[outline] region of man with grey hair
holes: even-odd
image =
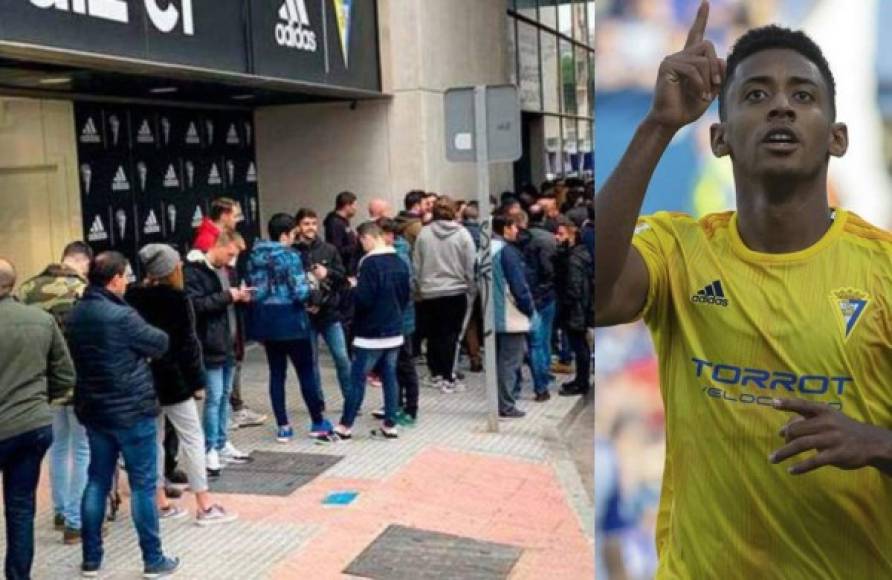
[[[3,480],[3,498],[6,523],[6,545],[5,574],[7,578],[29,578],[34,552],[34,522],[36,493],[42,460],[53,440],[51,402],[66,398],[75,384],[74,368],[62,333],[51,315],[38,308],[21,304],[12,296],[17,274],[12,263],[0,258],[0,346],[0,429],[0,470]]]

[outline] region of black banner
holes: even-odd
[[[138,277],[140,273],[137,250],[147,243],[170,243],[185,257],[191,247],[197,227],[208,213],[212,201],[219,197],[228,197],[240,202],[245,219],[238,228],[250,246],[259,234],[259,206],[252,117],[250,113],[228,113],[141,107],[103,106],[77,103],[75,107],[84,231],[84,237],[96,251],[118,250],[129,258]]]

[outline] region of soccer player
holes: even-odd
[[[726,62],[716,57],[713,45],[704,39],[709,4],[703,1],[682,51],[667,57],[660,66],[652,107],[596,200],[597,323],[602,326],[645,319],[657,348],[667,425],[667,450],[657,534],[660,561],[657,578],[892,578],[892,389],[892,321],[889,298],[892,293],[892,236],[850,212],[828,206],[827,170],[830,157],[842,157],[848,146],[847,126],[836,121],[834,78],[818,46],[804,34],[772,26],[749,31],[737,41]],[[732,158],[738,210],[709,215],[699,220],[664,212],[637,219],[648,183],[668,143],[681,128],[698,119],[718,96],[720,121],[710,128],[713,154]]]

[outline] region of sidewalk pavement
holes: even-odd
[[[548,403],[520,402],[528,412],[527,418],[500,422],[500,434],[486,433],[483,375],[467,373],[468,392],[449,395],[422,386],[419,421],[416,427],[402,428],[398,441],[380,441],[367,436],[376,423],[370,412],[381,406],[381,390],[370,387],[352,440],[323,446],[305,437],[310,425],[291,369],[286,396],[296,439],[285,445],[276,443],[272,416],[265,425],[230,432],[235,445],[245,452],[310,453],[337,462],[315,477],[288,473],[290,463],[264,464],[262,469],[277,472],[270,481],[307,482],[285,497],[247,493],[218,494],[221,503],[241,516],[236,523],[210,528],[197,528],[192,518],[162,523],[164,551],[184,560],[177,579],[243,579],[432,578],[589,579],[593,577],[593,516],[591,501],[560,432],[584,406],[580,398],[553,397]],[[63,546],[60,532],[53,531],[47,472],[44,468],[38,496],[34,578],[52,580],[77,577],[81,558],[80,546]],[[118,519],[111,523],[105,542],[106,557],[100,578],[123,579],[140,578],[141,564],[136,535],[130,520],[126,484],[122,484],[126,500]],[[251,349],[242,373],[243,395],[251,409],[269,413],[265,357],[261,349]],[[474,551],[455,538],[415,539],[401,545],[382,541],[369,548],[386,529],[388,538],[406,531],[393,525],[505,545],[482,544]],[[333,368],[323,347],[323,382],[331,421],[337,422],[341,403]],[[261,491],[260,462],[247,475],[224,469],[219,484],[247,480],[248,492]],[[353,502],[336,508],[322,505],[330,492],[357,492]],[[179,504],[194,512],[194,500],[187,492]],[[344,572],[348,570],[375,570],[358,577]],[[453,552],[464,545],[457,561]],[[363,563],[353,561],[367,555]]]

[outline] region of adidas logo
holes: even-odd
[[[164,187],[171,188],[178,188],[180,185],[180,183],[173,165],[174,164],[170,164],[165,175],[163,182]]]
[[[105,241],[109,239],[100,216],[96,215],[88,234],[88,241],[92,242]]]
[[[80,141],[83,143],[101,143],[101,138],[98,132],[94,121],[92,117],[88,117],[85,123],[80,136]]]
[[[148,120],[144,119],[142,124],[139,129],[137,133],[137,142],[145,144],[151,144],[155,142]]]
[[[150,210],[150,211],[144,224],[143,230],[144,234],[153,234],[160,233],[161,229],[154,210]]]
[[[193,228],[198,228],[201,224],[204,216],[201,210],[200,206],[196,206],[195,212],[193,214],[192,220],[191,224]]]
[[[292,48],[298,50],[310,52],[317,52],[317,44],[316,33],[309,29],[310,25],[305,0],[285,0],[278,12],[278,17],[282,21],[275,26],[275,35],[276,41],[279,46]]]
[[[112,191],[130,191],[130,185],[125,172],[123,166],[119,166],[112,181]]]
[[[200,139],[195,123],[191,122],[188,128],[185,139],[186,144],[200,144]]]
[[[209,176],[208,181],[208,185],[220,185],[222,182],[222,180],[216,163],[213,163],[211,167]]]
[[[256,168],[254,162],[251,162],[248,169],[246,177],[246,182],[251,183],[257,183],[257,173]]]
[[[240,145],[240,140],[236,129],[235,124],[231,124],[226,137],[226,143],[230,145]]]
[[[725,295],[720,281],[716,280],[699,291],[691,297],[691,301],[696,304],[713,304],[724,307],[728,306],[729,302]]]

